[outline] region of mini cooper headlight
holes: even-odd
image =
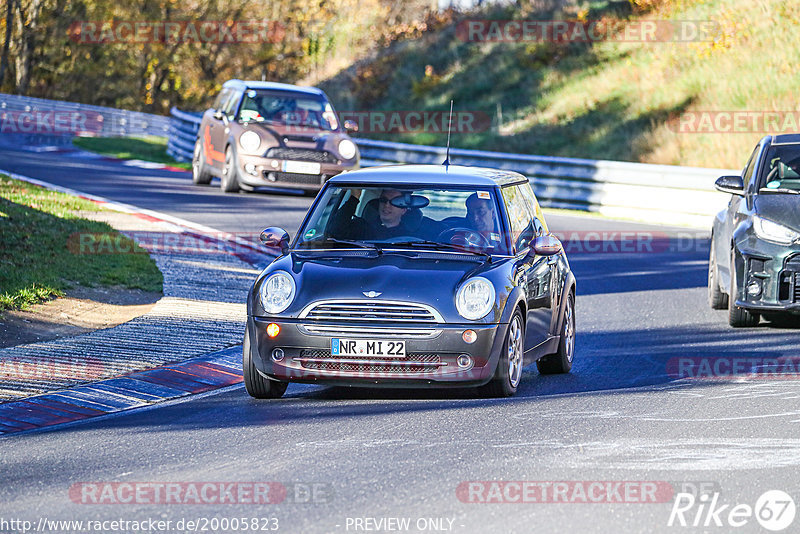
[[[495,290],[492,284],[484,278],[480,277],[476,277],[470,279],[459,288],[456,295],[456,307],[459,314],[466,319],[471,320],[476,320],[485,317],[491,310],[495,303]]]
[[[783,245],[789,245],[800,238],[800,233],[772,221],[756,216],[754,218],[754,229],[757,236],[771,242]]]
[[[242,148],[247,152],[252,153],[256,152],[259,148],[261,144],[261,138],[255,131],[249,130],[242,133],[239,139],[239,142]]]
[[[355,143],[348,139],[344,139],[340,141],[338,147],[338,151],[341,156],[345,159],[352,159],[356,154],[357,149]]]
[[[295,295],[296,287],[294,280],[289,274],[283,271],[277,271],[268,277],[262,283],[259,292],[260,299],[263,309],[270,314],[276,314],[285,310],[291,303]]]

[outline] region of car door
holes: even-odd
[[[225,114],[226,109],[235,94],[235,90],[225,87],[217,98],[213,108],[206,112],[201,128],[200,134],[202,138],[205,157],[205,163],[213,168],[217,175],[222,170],[224,163],[224,145],[226,134],[225,132],[228,118]]]
[[[549,339],[553,312],[551,285],[551,265],[548,257],[528,254],[533,240],[536,236],[537,231],[542,231],[541,223],[537,223],[535,216],[531,211],[522,189],[523,185],[529,187],[529,183],[503,187],[502,194],[512,233],[512,242],[517,260],[515,264],[515,275],[517,284],[523,287],[527,306],[525,334],[525,352],[531,351]]]
[[[744,186],[745,196],[732,195],[727,208],[720,235],[715,236],[715,257],[721,282],[724,287],[730,287],[730,278],[731,268],[730,264],[731,252],[731,244],[736,227],[748,216],[749,211],[748,202],[752,202],[752,190],[756,180],[758,163],[761,146],[760,143],[753,151],[742,173],[742,178]]]

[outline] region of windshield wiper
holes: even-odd
[[[325,243],[327,242],[339,244],[352,245],[361,248],[372,250],[374,250],[380,254],[383,252],[381,247],[376,244],[362,241],[350,240],[342,239],[331,237],[327,237],[317,243]]]
[[[434,241],[424,240],[420,240],[418,241],[408,241],[389,243],[385,243],[385,245],[398,246],[423,247],[435,250],[441,250],[454,251],[462,253],[468,253],[484,257],[491,260],[491,255],[485,252],[477,251],[466,249],[460,246],[447,243],[442,243]]]

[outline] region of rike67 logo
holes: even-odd
[[[720,500],[720,493],[702,494],[697,497],[690,493],[677,493],[667,525],[686,527],[726,527],[727,529],[743,527],[755,519],[764,529],[775,532],[787,529],[795,521],[796,507],[791,496],[780,490],[770,490],[761,495],[756,501],[755,506],[742,503],[737,504],[725,503]]]

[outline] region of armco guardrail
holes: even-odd
[[[688,167],[528,155],[459,149],[450,149],[450,159],[453,164],[476,165],[520,172],[529,178],[542,205],[548,207],[593,211],[616,217],[623,217],[662,223],[710,228],[710,218],[725,207],[729,197],[714,190],[713,183],[722,174],[739,174],[737,170]],[[356,139],[362,156],[362,165],[367,166],[388,163],[441,163],[445,158],[445,148],[363,139]],[[190,161],[201,116],[173,108],[168,151],[176,159]]]
[[[60,136],[70,140],[69,135],[124,136],[154,136],[165,137],[169,135],[170,117],[99,106],[6,94],[0,93],[0,134],[20,134]]]

